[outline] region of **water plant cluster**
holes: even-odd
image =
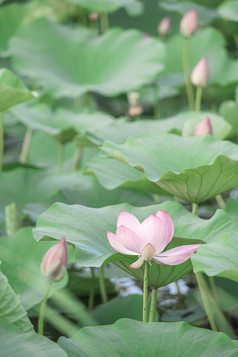
[[[238,357],[238,140],[238,3],[234,0],[155,1],[129,0],[42,0],[14,1],[0,0],[0,277],[0,357],[45,356],[74,357],[129,356]]]

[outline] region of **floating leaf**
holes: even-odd
[[[234,187],[238,184],[238,178],[237,174],[238,166],[238,148],[235,144],[225,141],[220,141],[216,140],[210,135],[196,137],[184,138],[170,134],[163,134],[158,136],[146,135],[129,138],[126,143],[122,145],[118,145],[108,142],[103,145],[103,152],[109,156],[135,167],[143,171],[147,179],[158,184],[162,188],[171,194],[173,194],[189,202],[194,202],[198,203],[213,197]],[[226,178],[229,171],[229,180]]]
[[[236,346],[229,337],[225,334],[191,326],[184,322],[170,323],[151,323],[147,324],[129,319],[121,319],[113,325],[94,327],[85,327],[75,334],[71,340],[64,337],[59,338],[58,344],[67,352],[69,357],[75,357],[80,356],[89,357],[110,356],[112,355],[116,357],[123,356],[128,356],[133,357],[150,355],[153,356],[173,356],[176,349],[176,357],[199,357],[203,356],[210,357],[214,356],[219,357],[234,357],[238,355]]]
[[[83,35],[77,30],[70,30],[63,26],[43,20],[39,20],[20,30],[11,42],[11,50],[13,54],[13,64],[21,73],[37,80],[49,89],[53,89],[58,96],[74,97],[90,91],[97,92],[109,96],[127,92],[140,86],[154,79],[163,68],[165,46],[156,40],[143,38],[143,34],[136,30],[132,30],[124,32],[118,28],[109,31],[101,37],[95,38],[89,32]]]

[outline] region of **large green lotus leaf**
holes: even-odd
[[[85,172],[93,172],[96,176],[101,185],[107,189],[111,190],[118,187],[135,189],[146,193],[155,193],[168,195],[168,193],[162,189],[156,184],[149,181],[143,173],[135,168],[128,165],[123,162],[117,161],[110,158],[102,157],[98,156],[94,156],[85,166]]]
[[[159,2],[159,6],[166,10],[170,12],[175,11],[182,15],[183,15],[192,9],[197,11],[198,19],[200,25],[206,25],[210,23],[216,18],[219,16],[217,12],[213,9],[203,6],[194,2],[188,2],[186,1],[173,3],[162,1],[163,2]]]
[[[115,11],[123,7],[127,11],[129,15],[139,15],[141,14],[143,10],[143,6],[142,2],[135,0],[99,0],[101,1],[95,0],[67,0],[68,2],[79,5],[85,8],[89,11],[94,12],[103,12],[110,13]]]
[[[210,135],[186,138],[170,134],[162,134],[160,135],[143,135],[129,138],[125,144],[121,145],[109,142],[105,142],[102,148],[104,154],[128,164],[143,171],[148,180],[155,182],[163,189],[189,202],[194,202],[198,203],[213,197],[234,187],[238,184],[238,146],[228,141],[220,141],[215,139]],[[229,179],[227,177],[229,171]]]
[[[98,209],[77,205],[71,206],[59,203],[56,203],[38,218],[34,235],[35,239],[39,240],[45,237],[50,237],[56,239],[60,239],[64,233],[67,241],[73,243],[76,247],[76,259],[79,265],[90,267],[93,266],[97,267],[101,266],[104,262],[113,262],[137,278],[143,280],[143,267],[138,269],[132,269],[128,267],[136,258],[116,253],[110,245],[107,238],[107,231],[116,232],[116,223],[119,213],[123,210],[133,213],[141,221],[151,214],[156,213],[158,209],[166,210],[172,217],[175,227],[175,237],[171,242],[170,247],[184,244],[191,244],[203,241],[208,243],[219,237],[222,233],[230,231],[233,222],[228,214],[220,210],[209,220],[204,220],[190,213],[182,206],[177,203],[168,201],[163,204],[137,208],[126,204],[105,207]],[[183,274],[191,269],[190,261],[188,261],[178,266],[160,266],[155,263],[152,264],[150,275],[150,283],[154,286],[159,286],[166,285],[182,276]]]
[[[237,220],[238,218],[238,197],[234,198],[236,199],[228,199],[226,203],[226,211],[233,219]]]
[[[19,328],[20,330],[24,332],[33,330],[33,326],[27,316],[26,312],[22,306],[19,299],[8,282],[8,280],[4,274],[0,270],[0,321],[4,321],[10,323],[14,326]]]
[[[214,84],[219,84],[224,86],[238,81],[238,62],[229,58],[225,48],[225,40],[222,34],[218,30],[211,28],[206,28],[200,30],[190,38],[190,69],[192,70],[202,57],[206,56],[208,61],[210,76],[209,83]],[[183,38],[180,34],[172,36],[166,43],[167,45],[167,53],[166,68],[162,74],[175,74],[183,72],[182,57]]]
[[[233,0],[228,0],[223,2],[218,6],[217,10],[221,17],[225,19],[226,20],[235,21],[233,22],[238,22],[238,5],[237,1]]]
[[[237,347],[228,336],[223,333],[210,331],[202,328],[193,327],[184,322],[170,323],[163,322],[159,323],[150,323],[146,324],[138,321],[127,319],[121,319],[112,325],[93,327],[87,327],[82,329],[74,335],[72,339],[62,337],[58,340],[58,344],[67,352],[69,357],[75,357],[79,356],[90,357],[108,356],[121,357],[129,356],[134,357],[150,355],[151,356],[165,356],[172,357],[176,352],[176,357],[221,357],[238,356]]]
[[[222,117],[230,124],[232,128],[230,133],[229,136],[230,137],[236,136],[238,133],[238,119],[237,121],[238,115],[238,104],[235,102],[230,100],[222,103],[219,108],[219,112]]]
[[[25,85],[17,76],[7,69],[1,69],[0,72],[0,111],[4,111],[13,106],[28,100],[34,98],[34,96],[33,92],[29,91],[28,89]]]
[[[27,310],[37,304],[42,300],[44,293],[46,281],[40,271],[40,265],[43,257],[47,250],[55,244],[55,242],[36,242],[32,235],[32,227],[25,227],[16,232],[15,234],[9,237],[2,237],[0,240],[0,260],[2,261],[1,270],[6,275],[11,286],[16,294],[20,296],[20,300],[23,306]],[[67,273],[61,282],[53,283],[52,286],[52,292],[63,287],[67,284]],[[74,256],[73,247],[68,247],[70,263],[74,261]]]
[[[16,329],[14,329],[12,325],[0,322],[0,342],[1,348],[0,353],[0,357],[53,357],[51,356],[67,357],[66,352],[61,349],[58,345],[49,339],[45,337],[32,332],[23,333]]]
[[[68,36],[68,28],[43,20],[39,20],[20,30],[11,42],[11,49],[13,56],[13,64],[18,71],[37,80],[49,89],[53,89],[58,96],[74,97],[89,91],[97,92],[109,96],[127,92],[140,86],[154,79],[163,68],[165,46],[155,39],[145,39],[139,31],[133,30],[124,32],[118,28],[109,31],[101,37],[95,38],[90,35],[77,38]]]
[[[236,228],[236,232],[232,233],[227,233],[222,235],[208,245],[206,246],[202,246],[197,256],[192,258],[193,268],[194,266],[194,272],[204,272],[210,276],[218,276],[231,279],[238,282],[238,269],[237,265],[238,241],[238,234],[236,233],[238,229],[238,223],[234,228]]]

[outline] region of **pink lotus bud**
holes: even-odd
[[[206,57],[203,57],[198,63],[193,70],[191,76],[191,81],[195,86],[200,87],[206,87],[209,79],[209,70],[208,63]]]
[[[190,11],[184,15],[180,23],[180,31],[183,36],[188,37],[192,36],[197,30],[198,28],[198,23],[197,14],[196,10],[192,10]]]
[[[164,36],[168,33],[170,29],[171,19],[168,17],[166,17],[162,19],[158,26],[158,32],[160,36]]]
[[[209,134],[212,135],[213,129],[212,130],[212,125],[210,120],[209,117],[207,117],[201,121],[195,128],[194,131],[194,135],[196,136],[205,135]]]
[[[95,12],[91,12],[93,13],[90,13],[88,17],[89,17],[90,21],[95,22],[93,21],[97,21],[99,17],[99,13]]]
[[[63,237],[59,242],[49,249],[44,256],[41,265],[41,270],[42,274],[51,279],[55,281],[59,281],[63,279],[67,265],[68,260],[67,247],[66,241]]]
[[[148,33],[143,33],[143,37],[147,39],[150,39],[152,36]]]
[[[139,104],[134,104],[136,105],[131,105],[129,108],[129,115],[132,117],[139,116],[143,113],[143,109],[142,108]]]

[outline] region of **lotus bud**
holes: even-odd
[[[137,92],[129,92],[127,95],[128,101],[131,107],[132,106],[138,104],[139,98],[140,98],[140,94]]]
[[[41,265],[41,271],[44,276],[55,281],[59,281],[63,279],[67,265],[68,259],[67,246],[65,238],[62,238],[59,242],[49,249],[44,256]]]
[[[192,10],[190,11],[184,15],[180,23],[180,31],[182,35],[186,37],[190,37],[197,31],[198,27],[198,23],[197,14],[196,10]]]
[[[142,107],[138,104],[136,104],[129,107],[129,115],[132,117],[140,116],[143,112],[143,111]]]
[[[90,21],[95,22],[93,21],[97,21],[99,17],[99,13],[95,12],[93,12],[89,14],[89,17]]]
[[[191,76],[191,81],[195,86],[200,87],[206,87],[209,79],[209,70],[208,63],[206,57],[203,57],[198,63],[193,70]]]
[[[168,17],[166,17],[162,19],[158,26],[158,32],[161,37],[164,37],[168,33],[170,29],[171,19]]]
[[[194,131],[194,135],[196,136],[205,135],[209,134],[212,135],[213,131],[211,122],[209,118],[210,117],[207,117],[201,121],[195,128]]]

